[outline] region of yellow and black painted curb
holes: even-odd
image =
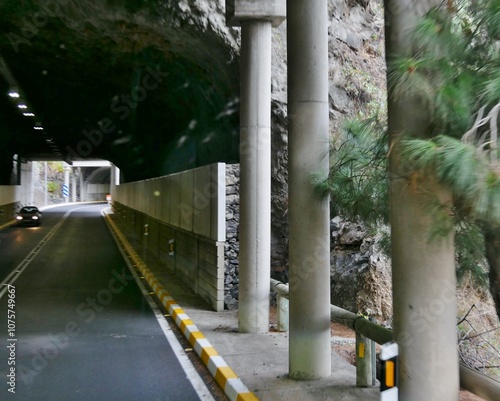
[[[105,218],[120,244],[136,269],[138,269],[151,288],[158,299],[168,312],[186,338],[216,381],[231,401],[258,401],[258,398],[251,392],[248,389],[241,380],[218,353],[208,340],[184,311],[163,287],[150,271],[115,223],[106,212],[104,214]]]

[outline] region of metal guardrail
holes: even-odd
[[[384,344],[393,340],[393,332],[386,328],[376,324],[359,315],[336,306],[331,305],[331,320],[352,329],[357,333],[379,344]],[[493,379],[480,373],[461,363],[460,366],[460,384],[462,388],[488,401],[496,401],[500,400],[500,382]],[[288,285],[271,278],[271,288],[280,296],[288,299],[289,292]]]

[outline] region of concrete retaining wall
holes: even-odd
[[[87,183],[85,193],[85,201],[106,201],[106,195],[110,193],[110,184],[99,184]]]
[[[0,226],[14,220],[15,218],[15,214],[20,207],[21,203],[22,195],[21,197],[22,190],[21,186],[0,186]]]
[[[224,246],[226,235],[226,167],[224,163],[218,163],[171,175],[137,182],[123,184],[115,187],[113,201],[116,217],[130,229],[137,238],[141,238],[143,249],[148,249],[144,256],[152,257],[169,271],[174,273],[207,301],[217,311],[224,310]],[[172,254],[170,247],[172,240],[174,249]]]

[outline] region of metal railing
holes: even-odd
[[[331,320],[353,330],[357,333],[356,340],[356,350],[358,351],[360,343],[365,338],[373,341],[381,345],[393,340],[393,332],[386,328],[376,324],[361,316],[331,304]],[[461,363],[460,366],[460,384],[462,388],[488,401],[496,401],[500,400],[500,382],[482,374]],[[288,300],[289,290],[288,285],[271,278],[271,287],[278,295],[278,328],[288,328],[288,316],[283,317],[284,312],[288,310],[287,306],[283,304],[283,299]],[[358,386],[374,385],[374,381],[371,378],[374,373],[373,369],[363,365],[361,369],[357,369],[357,381]],[[369,345],[363,348],[367,350],[372,348]],[[369,357],[365,356],[364,360],[368,361]],[[357,351],[357,362],[359,362],[358,353]],[[366,365],[372,365],[369,361]]]

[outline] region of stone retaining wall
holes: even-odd
[[[239,164],[226,165],[226,239],[224,253],[225,251],[225,270],[224,293],[224,306],[228,309],[237,309],[238,303],[238,287],[239,279],[238,275],[239,257],[239,234],[238,230],[239,220]]]

